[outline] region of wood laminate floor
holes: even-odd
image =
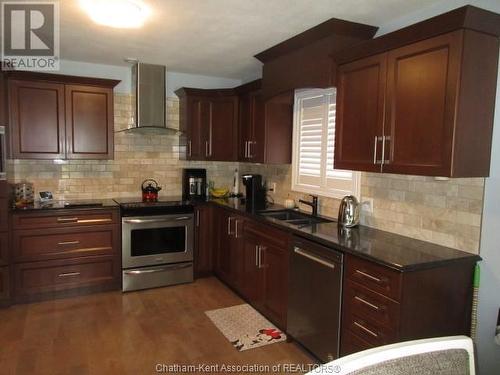
[[[51,374],[77,375],[92,374],[157,374],[157,364],[173,365],[178,364],[223,364],[246,365],[306,364],[313,363],[313,359],[293,343],[280,343],[240,352],[233,347],[205,315],[204,311],[244,303],[241,299],[215,278],[205,278],[189,284],[130,293],[111,292],[73,298],[15,306],[0,310],[0,374]],[[205,373],[218,373],[217,368],[200,368]],[[175,373],[166,371],[159,373]]]

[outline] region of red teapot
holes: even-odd
[[[142,198],[143,202],[156,202],[158,199],[158,195],[160,190],[162,189],[155,180],[151,179],[147,179],[145,180],[144,180],[141,187],[142,191]]]

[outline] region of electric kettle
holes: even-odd
[[[338,218],[338,223],[344,227],[350,228],[359,225],[359,209],[360,211],[359,203],[355,196],[350,195],[344,197],[341,202],[339,209]]]

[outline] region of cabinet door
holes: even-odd
[[[238,161],[249,161],[248,146],[248,142],[253,139],[253,128],[252,123],[253,113],[252,115],[253,107],[253,98],[251,94],[246,94],[239,97],[239,121],[238,144]]]
[[[113,137],[114,131],[113,90],[108,88],[102,88],[89,86],[73,85],[65,85],[66,99],[66,121],[67,159],[113,159]]]
[[[188,111],[187,118],[188,127],[187,132],[188,136],[187,143],[187,159],[192,160],[204,160],[206,157],[206,134],[210,124],[211,102],[205,98],[192,97],[187,99],[188,101]]]
[[[201,205],[196,207],[195,212],[196,229],[195,236],[195,251],[194,260],[195,274],[197,277],[209,275],[212,271],[212,251],[214,242],[212,226],[212,208],[208,205]]]
[[[244,297],[255,307],[262,310],[263,304],[263,292],[264,274],[263,269],[259,267],[259,253],[260,239],[256,236],[245,234],[242,243],[243,265],[243,278],[244,282],[241,286],[240,290]]]
[[[288,264],[288,249],[276,246],[265,241],[261,248],[262,266],[265,270],[264,295],[264,308],[268,317],[282,328],[286,328],[287,302]]]
[[[9,268],[7,267],[0,267],[0,303],[3,303],[8,302],[10,295],[10,282],[9,284],[10,277]]]
[[[65,158],[65,127],[64,104],[64,85],[54,83],[18,80],[11,80],[8,82],[9,90],[10,116],[12,147],[12,157],[16,159],[60,159]]]
[[[381,54],[347,64],[341,65],[338,70],[338,83],[337,94],[334,168],[339,169],[344,169],[364,171],[380,171],[381,167],[380,162],[382,150],[382,144],[376,137],[382,138],[383,133],[386,74],[386,54]]]
[[[264,145],[262,162],[273,164],[290,164],[292,155],[293,110],[294,100],[293,94],[286,93],[266,100],[265,104],[264,113],[265,118],[264,121],[256,122],[256,125],[261,124],[262,127],[256,127],[255,132],[257,145]],[[259,141],[259,136],[264,137]]]
[[[266,146],[266,127],[265,106],[265,102],[261,94],[257,94],[252,96],[252,133],[251,140],[248,147],[249,147],[248,152],[250,161],[256,163],[262,163],[266,162],[265,156]],[[283,162],[286,163],[287,159],[287,146],[281,148],[281,152],[283,152]],[[288,134],[285,125],[283,137],[282,139],[286,141]],[[269,144],[271,148],[276,140],[269,139]],[[288,118],[292,123],[292,117]]]
[[[231,270],[232,261],[231,257],[232,253],[231,249],[232,243],[232,230],[234,218],[227,210],[219,210],[218,224],[219,236],[217,247],[216,262],[215,270],[218,276],[225,282],[231,285],[232,283],[232,277]]]
[[[459,67],[461,55],[459,40],[461,34],[451,33],[430,39],[388,52],[387,105],[386,119],[384,133],[386,137],[386,153],[383,172],[394,173],[436,175],[450,175],[455,107],[455,98],[458,88]]]
[[[232,97],[211,98],[210,115],[208,124],[205,135],[205,155],[208,160],[227,161],[232,161],[237,160],[237,139],[238,113],[237,106],[238,104],[237,97]]]

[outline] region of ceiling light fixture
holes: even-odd
[[[142,27],[145,21],[149,16],[151,12],[148,6],[141,0],[80,0],[80,5],[84,11],[88,14],[93,21],[98,24],[116,28],[138,28]]]

